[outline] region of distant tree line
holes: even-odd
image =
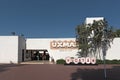
[[[114,33],[115,33],[115,37],[120,37],[120,29],[116,29]]]

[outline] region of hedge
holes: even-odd
[[[59,59],[55,62],[58,64],[65,64],[65,60],[63,59]]]
[[[119,60],[113,59],[115,60],[105,60],[106,64],[120,64],[120,60]],[[97,64],[103,64],[105,62],[102,60],[97,60]]]
[[[107,65],[108,64],[120,64],[120,60],[119,60],[113,59],[115,60],[107,60],[105,61]],[[58,64],[65,64],[66,63],[64,59],[59,59],[55,62]],[[97,59],[96,64],[103,64],[105,62],[102,60],[98,60]]]

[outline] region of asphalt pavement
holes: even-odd
[[[97,65],[91,66],[93,65],[88,66],[87,64],[87,66],[81,65],[73,65],[75,66],[69,65],[65,65],[49,64],[0,64],[0,80],[105,80],[104,77],[104,68],[103,70],[104,66],[102,65]],[[120,65],[106,65],[107,71],[107,80],[120,80]]]

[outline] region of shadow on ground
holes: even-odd
[[[19,64],[0,64],[0,73],[5,71],[10,70],[11,67],[16,67],[25,66],[22,64],[23,65]]]
[[[71,80],[105,80],[104,76],[104,69],[102,68],[103,69],[99,68],[101,69],[83,69],[79,68],[76,70],[77,71],[71,74]],[[114,66],[111,68],[107,69],[107,79],[106,80],[120,80],[120,66]]]

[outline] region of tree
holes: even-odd
[[[120,29],[118,29],[115,31],[116,37],[120,37]]]
[[[113,40],[115,36],[115,34],[112,29],[113,29],[113,28],[109,26],[107,21],[104,19],[105,20],[94,21],[93,24],[82,24],[77,26],[76,31],[76,41],[79,51],[79,56],[82,57],[93,56],[97,57],[99,55],[100,58],[102,56],[104,63],[104,76],[105,80],[107,79],[105,61],[106,53],[108,49],[110,46],[110,44]]]
[[[84,27],[87,25],[85,24],[80,24],[82,25],[78,25],[76,29],[76,40],[78,48],[80,51],[78,52],[79,54],[78,55],[82,57],[87,56],[89,51],[88,48],[89,50],[88,38],[90,35],[90,28],[88,27]]]
[[[100,57],[104,54],[100,52],[104,50],[106,51],[107,51],[107,50],[110,46],[110,44],[113,40],[115,36],[113,32],[112,27],[109,26],[107,21],[105,20],[101,20],[97,21],[93,21],[93,24],[82,24],[77,26],[76,29],[76,40],[79,52],[78,53],[80,57],[82,57],[93,56],[98,57],[99,54],[99,58]],[[107,54],[105,53],[104,53],[105,55]]]
[[[12,35],[16,35],[16,33],[15,32],[11,32]]]

